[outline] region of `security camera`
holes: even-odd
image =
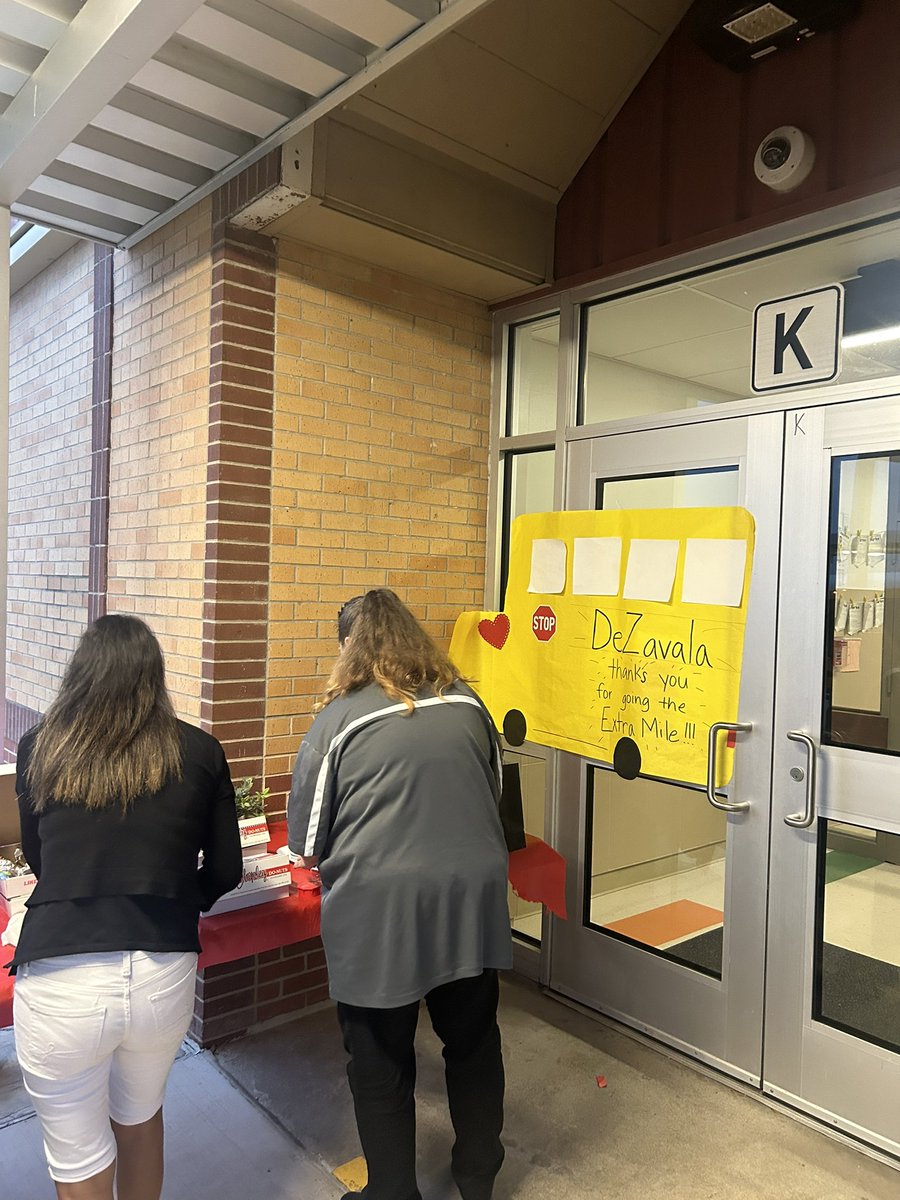
[[[811,138],[795,126],[781,126],[770,133],[759,143],[754,160],[754,171],[757,178],[766,186],[777,191],[791,191],[809,176],[815,161],[815,148]]]

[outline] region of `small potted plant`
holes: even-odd
[[[243,853],[245,858],[258,856],[266,853],[269,837],[268,827],[265,816],[265,803],[270,791],[266,786],[260,789],[254,788],[254,777],[244,777],[235,786],[235,799]]]

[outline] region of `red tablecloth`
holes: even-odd
[[[201,953],[197,964],[201,969],[319,936],[320,923],[320,891],[301,890],[287,897],[260,905],[201,919],[200,924]],[[295,883],[303,888],[313,873],[295,867],[291,872]]]
[[[262,905],[202,919],[200,925],[201,952],[199,964],[202,969],[315,937],[319,932],[319,895],[318,891],[300,890],[294,895]],[[557,915],[565,918],[565,860],[543,841],[531,835],[526,835],[526,849],[512,853],[509,862],[509,880],[515,892],[524,899],[545,903]],[[0,1027],[11,1025],[13,981],[4,968],[12,958],[12,947],[0,946]],[[284,845],[286,840],[286,825],[280,822],[271,822],[270,851]],[[302,868],[293,868],[292,877],[299,888],[306,889],[314,876]],[[5,927],[7,918],[0,913],[0,933]]]
[[[201,968],[213,966],[318,936],[320,904],[318,891],[299,891],[298,893],[273,902],[202,919],[200,923],[200,937],[202,949],[198,964]],[[5,969],[13,956],[13,948],[3,945],[0,949],[0,1028],[12,1025],[13,979]],[[304,885],[310,874],[297,867],[292,874],[300,886]],[[0,934],[6,928],[7,917],[0,912]]]
[[[13,1018],[12,1013],[13,979],[6,971],[6,967],[13,957],[13,948],[5,945],[0,945],[0,1028],[12,1025]],[[6,928],[7,920],[5,913],[0,913],[0,934]]]

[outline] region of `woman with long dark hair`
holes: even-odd
[[[504,1076],[497,1018],[499,969],[511,966],[511,939],[507,900],[507,854],[499,813],[500,750],[491,717],[459,673],[393,592],[378,588],[345,603],[338,620],[339,653],[317,716],[297,755],[288,810],[289,845],[309,865],[317,861],[323,886],[322,932],[330,983],[349,1059],[348,1074],[368,1176],[363,1200],[418,1200],[415,1151],[415,1033],[421,999],[426,1003],[434,1029],[443,1042],[450,1113],[456,1136],[450,1168],[464,1200],[489,1200],[504,1154],[502,1140]]]
[[[18,974],[13,1000],[16,1048],[26,1087],[42,1125],[46,1155],[59,1200],[112,1200],[114,1183],[118,1200],[159,1200],[163,1175],[162,1102],[168,1075],[192,1015],[200,914],[240,881],[242,864],[233,788],[222,747],[212,736],[176,718],[166,687],[162,652],[148,625],[132,616],[110,615],[99,619],[83,634],[47,714],[19,743],[16,773],[23,851],[38,880],[29,900],[11,969]]]

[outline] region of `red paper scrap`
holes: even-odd
[[[607,1088],[607,1081],[605,1076],[601,1075],[596,1075],[596,1081],[599,1088]]]
[[[543,904],[561,918],[566,918],[565,890],[566,870],[565,860],[542,840],[531,834],[526,834],[526,848],[510,853],[508,872],[510,884],[517,895],[522,899]],[[269,819],[270,840],[269,845],[270,852],[287,842],[287,822]],[[300,870],[293,868],[292,875],[299,888]]]
[[[543,841],[535,836],[526,833],[526,845],[524,849],[512,852],[509,856],[508,877],[513,890],[522,899],[543,904],[559,917],[565,919],[567,915],[565,899],[566,865],[565,859]]]
[[[313,870],[304,868],[299,866],[291,867],[291,877],[294,885],[299,892],[313,892],[318,893],[321,889],[321,885],[318,872]]]

